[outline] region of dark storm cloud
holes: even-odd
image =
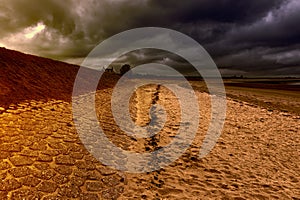
[[[249,25],[239,27],[235,29],[230,31],[226,36],[230,42],[241,43],[247,44],[249,46],[267,46],[271,47],[292,45],[296,44],[300,42],[300,25],[299,27],[300,15],[299,13],[300,9],[300,2],[295,0],[287,4],[282,5],[279,9],[274,10],[268,13],[268,15],[261,20]]]
[[[180,1],[166,0],[162,1],[158,0],[152,0],[147,4],[151,7],[162,12],[162,13],[166,13],[166,17],[181,22],[191,22],[200,20],[201,21],[208,20],[206,21],[229,22],[239,22],[244,23],[254,21],[264,16],[266,12],[267,12],[275,7],[277,7],[281,4],[282,0],[276,0],[272,1],[268,0],[253,1],[237,0],[200,0]]]
[[[293,74],[298,75],[300,62],[299,52],[300,42],[300,29],[298,25],[300,18],[299,12],[300,10],[300,1],[289,1],[283,3],[279,8],[270,10],[266,16],[256,22],[239,26],[227,32],[222,39],[209,44],[206,48],[216,57],[216,61],[221,68],[239,69],[245,72],[275,73],[276,71],[281,71],[282,75],[286,74],[293,75]]]
[[[19,0],[14,0],[12,1],[2,1],[2,5],[0,8],[2,13],[1,18],[1,25],[2,27],[0,31],[1,36],[13,33],[35,24],[39,22],[43,22],[47,27],[59,30],[61,34],[68,34],[74,31],[75,25],[74,19],[75,15],[71,12],[73,11],[68,9],[68,7],[72,7],[72,1],[66,0],[67,1],[62,1],[44,0],[41,4],[41,1],[37,0],[31,0],[27,1]]]
[[[112,63],[112,67],[113,66],[117,69],[124,64],[128,64],[131,66],[136,66],[151,63],[163,64],[164,65],[171,66],[179,72],[186,75],[193,75],[198,74],[195,68],[190,64],[183,58],[177,55],[167,51],[148,48],[149,49],[136,50],[128,53],[120,57]]]
[[[0,44],[4,44],[9,48],[13,48],[49,57],[75,62],[79,62],[97,45],[105,39],[115,34],[128,29],[147,26],[158,26],[175,29],[192,37],[207,49],[223,72],[258,74],[265,72],[280,71],[286,74],[299,74],[297,68],[300,64],[299,50],[300,40],[300,29],[298,24],[300,20],[300,2],[296,0],[188,0],[184,1],[166,0],[143,0],[139,1],[123,0],[87,0],[83,1],[67,0],[63,1],[55,0],[46,0],[42,1],[34,0],[14,0],[10,1],[0,0]],[[184,62],[169,54],[151,55],[144,52],[135,52],[135,54],[124,56],[124,63],[126,58],[139,63],[141,58],[145,61],[160,61],[162,57],[169,56],[177,66]],[[22,35],[29,27],[33,27],[40,23],[46,27],[31,39],[22,39]]]

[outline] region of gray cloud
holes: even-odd
[[[10,1],[0,0],[0,43],[8,47],[43,56],[74,62],[79,62],[98,44],[105,39],[115,34],[128,29],[147,26],[160,26],[177,30],[189,35],[203,45],[212,56],[222,71],[239,72],[249,74],[272,73],[280,69],[282,73],[299,75],[299,70],[295,69],[300,65],[299,49],[300,41],[300,29],[298,25],[300,18],[300,2],[296,0],[261,0],[257,1],[249,0],[202,0],[176,1],[166,0],[162,1],[156,0],[143,0],[139,1],[123,0],[87,0],[83,1],[67,0],[63,1],[55,0],[46,0],[42,1],[34,0],[16,0]],[[150,61],[158,61],[165,57],[170,57],[169,64],[186,66],[184,61],[171,55],[147,53],[139,51],[119,59],[123,62],[127,59],[134,63],[139,63],[141,58],[143,63]],[[33,28],[38,24],[42,24],[46,27],[31,38],[25,38],[24,35],[29,27]]]

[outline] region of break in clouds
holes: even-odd
[[[200,43],[214,59],[222,74],[227,75],[237,74],[242,75],[277,76],[275,75],[300,76],[300,0],[189,0],[185,1],[165,0],[142,0],[138,1],[126,0],[87,0],[83,1],[69,0],[62,1],[58,0],[10,0],[0,0],[0,45],[5,47],[73,63],[80,64],[85,56],[99,43],[109,37],[119,32],[134,28],[150,26],[170,28],[188,35]],[[145,50],[131,53],[120,58],[120,62],[129,62],[134,65],[138,64],[163,60],[167,64],[173,64],[182,68],[185,66],[184,60],[165,52],[156,52],[152,50]]]

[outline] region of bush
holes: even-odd
[[[124,65],[120,68],[120,74],[122,75],[129,71],[131,67],[129,66],[131,65],[126,64]]]

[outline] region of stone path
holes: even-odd
[[[74,128],[72,120],[70,104],[60,101],[54,100],[46,103],[33,101],[17,105],[12,106],[0,115],[0,176],[1,180],[0,185],[0,199],[98,199],[102,198],[107,199],[116,199],[123,191],[127,181],[124,174],[104,166],[92,157],[83,146]]]

